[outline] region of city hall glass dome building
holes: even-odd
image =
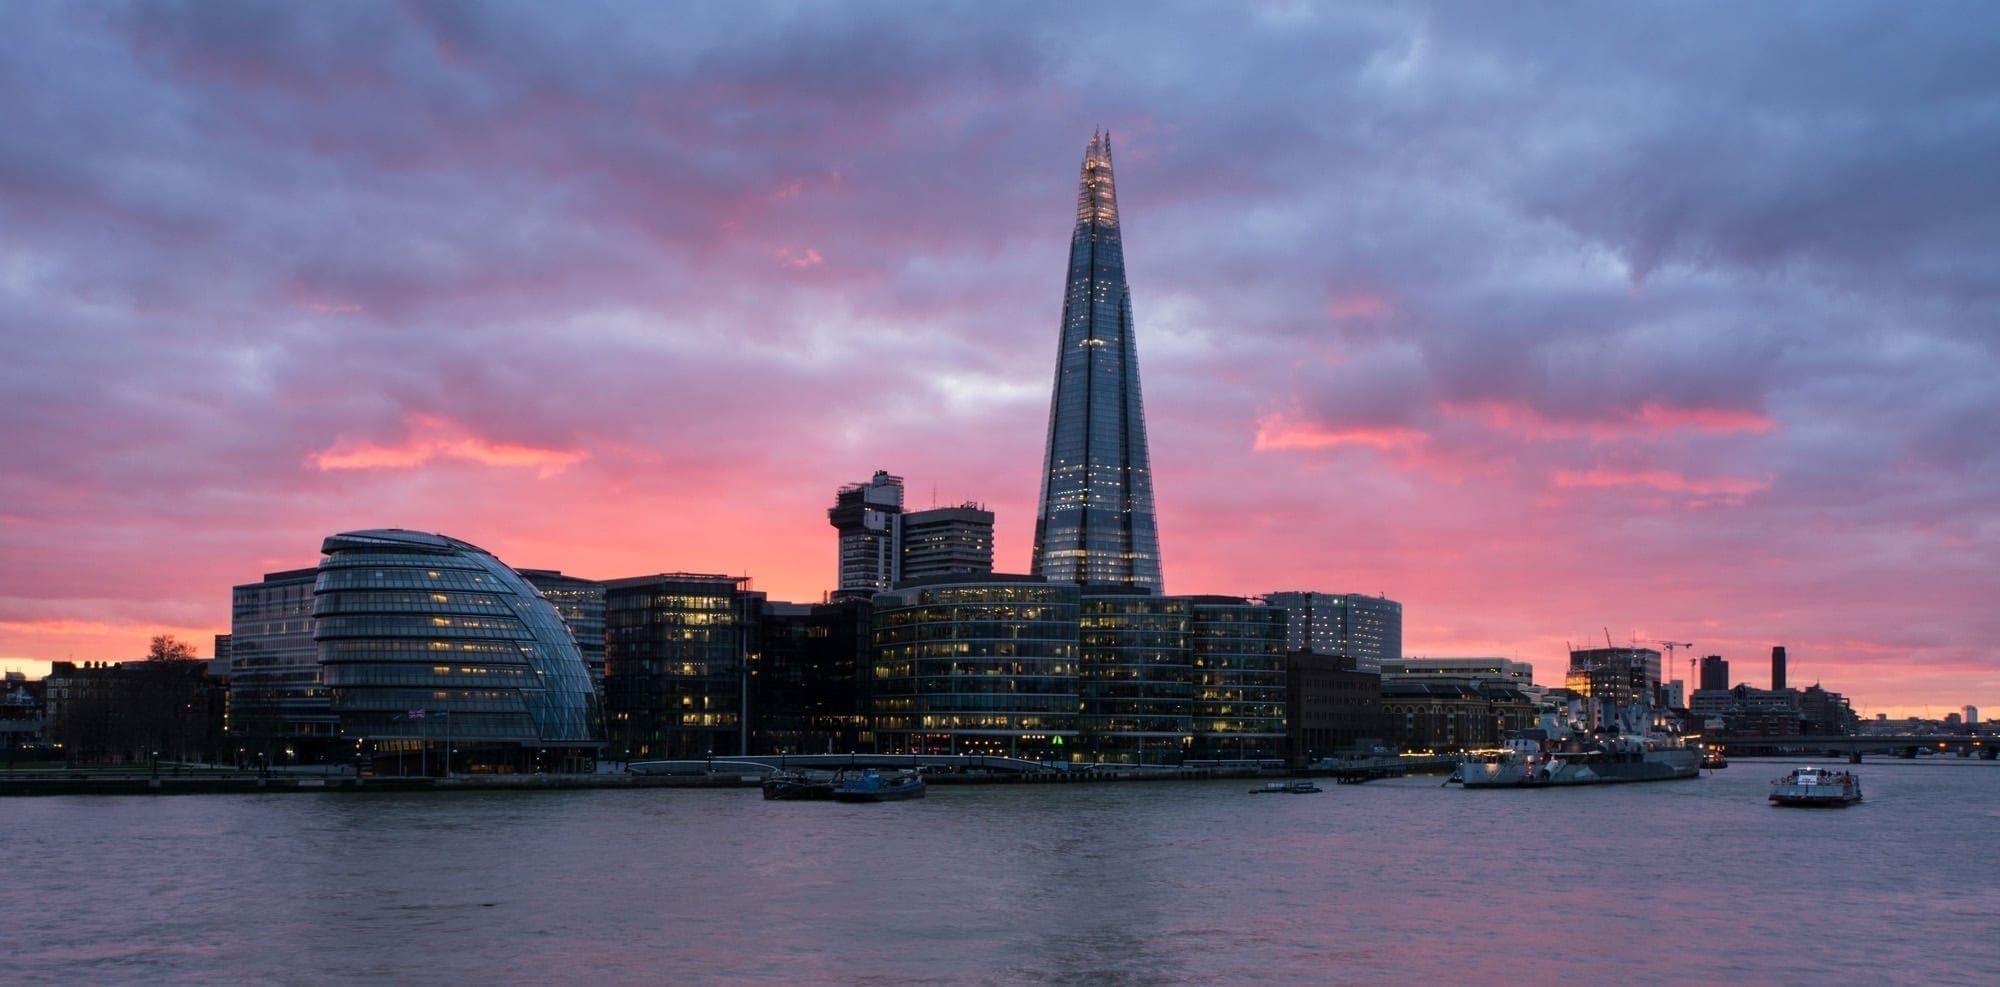
[[[356,740],[359,754],[372,757],[377,771],[443,773],[448,755],[453,770],[586,770],[600,745],[597,702],[589,674],[573,636],[552,604],[513,570],[480,548],[442,535],[387,529],[341,533],[325,539],[314,590],[314,635],[323,677],[342,736]]]

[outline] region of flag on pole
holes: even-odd
[[[410,711],[406,714],[406,718],[413,719],[423,718],[426,714],[426,710],[419,709]]]

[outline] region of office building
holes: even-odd
[[[1407,679],[1427,681],[1451,680],[1477,684],[1502,684],[1531,693],[1535,692],[1532,664],[1502,657],[1442,657],[1438,658],[1404,658],[1382,661],[1380,673],[1384,680]]]
[[[667,573],[606,581],[606,661],[605,694],[608,755],[625,760],[684,759],[749,752],[747,716],[749,657],[754,650],[763,595],[750,589],[748,578],[713,574]]]
[[[1357,670],[1380,674],[1384,662],[1402,658],[1402,604],[1384,597],[1361,594],[1333,594],[1305,591],[1280,591],[1265,594],[1262,598],[1266,604],[1282,608],[1287,614],[1287,649],[1354,658]]]
[[[1601,649],[1572,650],[1565,683],[1567,689],[1585,699],[1584,722],[1591,730],[1616,726],[1614,715],[1623,707],[1641,705],[1657,708],[1663,706],[1664,698],[1661,691],[1661,653],[1653,649],[1608,647]]]
[[[905,513],[901,519],[899,581],[926,579],[942,576],[990,574],[993,570],[994,514],[975,501],[959,505]]]
[[[844,485],[837,490],[835,503],[828,511],[829,522],[838,532],[838,577],[836,597],[864,598],[894,585],[901,577],[901,532],[904,487],[902,478],[877,470],[869,481]]]
[[[221,681],[210,675],[206,660],[56,661],[43,681],[45,736],[70,762],[152,765],[162,762],[228,763],[234,754],[222,728],[227,696]]]
[[[1218,596],[1187,596],[1190,606],[1190,655],[1193,679],[1192,740],[1190,758],[1208,760],[1272,760],[1286,756],[1286,613],[1280,608],[1238,597]]]
[[[277,765],[297,762],[324,763],[341,747],[337,723],[321,673],[318,647],[314,640],[313,594],[318,568],[303,568],[267,573],[261,581],[232,587],[228,685],[230,730],[246,761]]]
[[[1787,654],[1785,646],[1773,646],[1771,653],[1771,691],[1776,692],[1785,690],[1787,686]]]
[[[1079,746],[1088,760],[1145,763],[1177,763],[1185,757],[1192,738],[1194,683],[1190,635],[1191,604],[1187,598],[1125,592],[1100,593],[1086,586],[1080,601],[1079,638],[1081,710],[1078,718]]]
[[[1382,743],[1386,733],[1382,703],[1382,676],[1356,670],[1352,658],[1296,650],[1286,655],[1286,692],[1287,762],[1295,767],[1340,752],[1369,749]]]
[[[55,754],[53,747],[43,736],[44,710],[43,697],[46,693],[47,681],[37,681],[31,688],[23,672],[8,671],[0,679],[0,755],[9,760],[18,758],[26,760]]]
[[[1758,690],[1744,683],[1723,691],[1700,690],[1696,693],[1691,704],[1691,712],[1704,720],[1720,719],[1727,733],[1741,736],[1782,737],[1800,736],[1806,722],[1802,711],[1803,695],[1795,690]]]
[[[1127,286],[1109,135],[1097,133],[1088,145],[1083,162],[1065,293],[1031,571],[1052,581],[1164,591],[1130,294]]]
[[[815,605],[766,601],[759,614],[759,648],[750,655],[750,750],[755,753],[824,753],[872,751],[874,742],[867,720],[871,681],[869,677],[872,604],[869,600],[855,599]]]
[[[326,538],[315,584],[314,631],[325,684],[343,738],[353,742],[382,769],[392,763],[408,771],[411,757],[437,770],[588,771],[600,746],[598,699],[572,633],[551,604],[515,571],[479,547],[446,536],[395,529],[344,532]]]
[[[875,597],[872,617],[873,671],[872,727],[881,753],[945,753],[1002,755],[1042,760],[1070,760],[1077,747],[1079,694],[1079,588],[1073,584],[1048,582],[1039,577],[995,573],[966,581],[951,577],[909,584]]]
[[[1535,726],[1538,708],[1535,700],[1519,689],[1506,683],[1384,678],[1380,689],[1387,742],[1402,749],[1448,751],[1496,747],[1512,732]]]
[[[1699,691],[1725,691],[1729,689],[1729,662],[1718,655],[1703,657],[1700,664],[1699,683]]]
[[[1797,692],[1802,734],[1825,736],[1844,736],[1856,734],[1859,730],[1859,717],[1852,709],[1851,702],[1844,695],[1826,690],[1816,684]]]

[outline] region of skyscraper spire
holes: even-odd
[[[1117,236],[1118,220],[1109,136],[1099,131],[1093,138],[1086,150],[1080,183],[1077,218],[1079,226],[1093,222],[1110,228],[1112,238]]]
[[[1095,132],[1084,154],[1064,302],[1032,571],[1058,581],[1162,590],[1161,567],[1129,292],[1125,275],[1109,133]]]

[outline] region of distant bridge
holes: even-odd
[[[1848,755],[1876,754],[1914,757],[1919,750],[1992,759],[2000,749],[2000,738],[1980,735],[1909,735],[1863,736],[1810,735],[1793,737],[1708,734],[1703,741],[1722,746],[1727,752],[1745,755],[1760,753],[1777,754],[1836,752]]]

